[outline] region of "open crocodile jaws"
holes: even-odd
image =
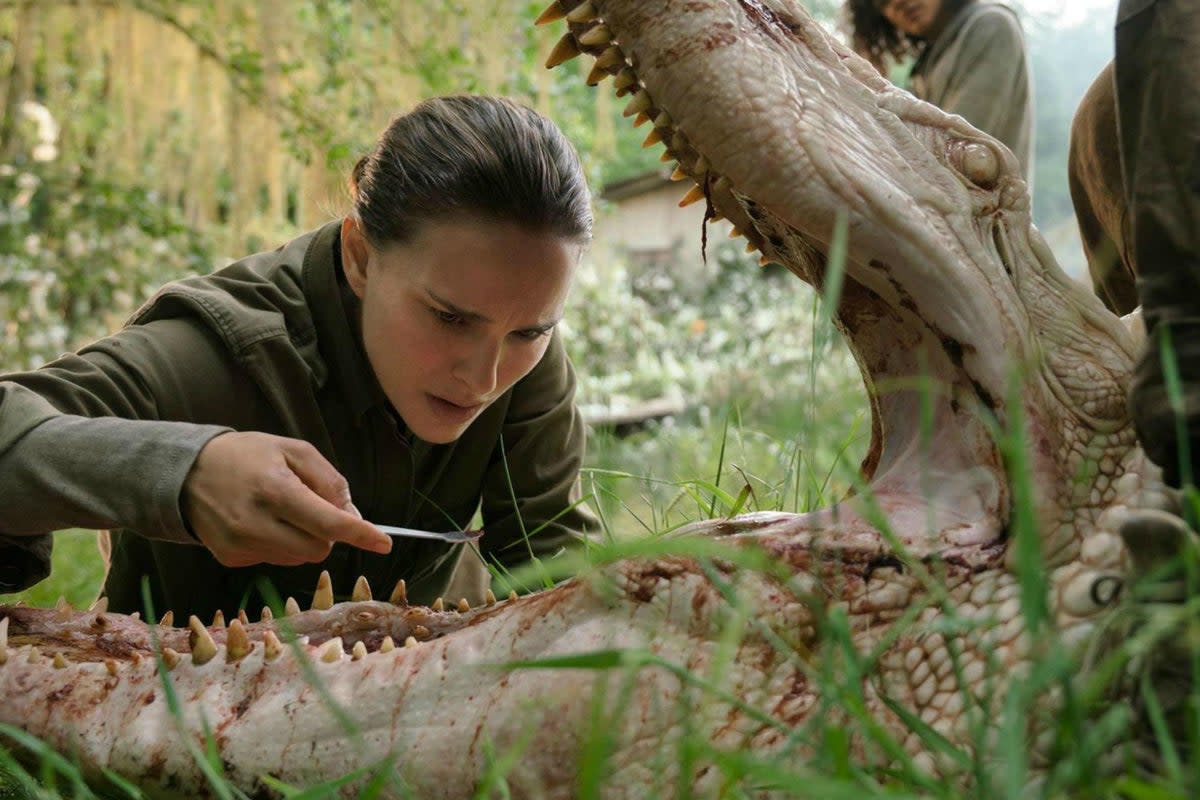
[[[558,0],[542,17],[568,25],[550,65],[584,53],[597,57],[592,83],[610,77],[640,123],[647,120],[701,196],[759,249],[820,289],[834,285],[826,258],[840,224],[848,236],[837,319],[863,371],[874,416],[862,487],[836,507],[807,514],[763,513],[696,523],[685,532],[768,553],[786,575],[737,568],[737,559],[665,556],[619,561],[536,595],[474,609],[446,610],[360,600],[255,623],[171,628],[95,611],[0,609],[0,717],[75,755],[90,776],[111,768],[157,794],[212,795],[203,752],[207,730],[225,777],[246,791],[262,791],[266,776],[301,786],[366,769],[344,792],[352,795],[379,768],[394,776],[384,794],[466,797],[498,773],[516,797],[574,797],[586,752],[603,752],[608,796],[644,797],[719,790],[723,779],[708,757],[678,758],[679,741],[698,734],[719,753],[749,749],[800,761],[817,744],[803,735],[818,712],[835,721],[842,711],[823,707],[812,673],[823,619],[843,613],[862,652],[880,648],[861,682],[865,707],[920,769],[950,770],[888,704],[902,706],[954,744],[969,748],[971,708],[999,716],[1006,686],[1031,660],[1013,562],[1014,507],[1033,508],[1026,525],[1048,567],[1050,612],[1066,641],[1083,642],[1117,596],[1129,561],[1115,532],[1122,510],[1157,479],[1133,439],[1123,397],[1136,343],[1119,321],[1061,272],[1030,221],[1030,200],[1013,156],[995,140],[894,88],[826,34],[797,3],[780,0]],[[896,761],[854,736],[853,754],[884,765]],[[511,666],[546,659],[579,666],[625,664],[612,670]],[[972,625],[951,629],[936,624],[948,605]],[[1005,462],[1023,464],[1022,481],[1009,480]],[[1044,756],[1041,731],[1033,730],[1033,761]]]

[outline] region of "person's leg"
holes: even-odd
[[[1131,253],[1138,272],[1138,287],[1148,333],[1147,348],[1138,362],[1131,390],[1131,409],[1141,442],[1150,458],[1162,467],[1169,483],[1176,485],[1200,474],[1193,465],[1200,462],[1200,57],[1200,4],[1192,0],[1121,0],[1116,31],[1115,78],[1123,176],[1131,223]],[[1171,407],[1167,378],[1170,365],[1164,364],[1161,354],[1163,342],[1169,341],[1182,381],[1182,420]],[[1179,447],[1186,442],[1191,452]]]

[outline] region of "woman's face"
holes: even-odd
[[[899,30],[907,35],[926,39],[937,23],[945,0],[877,0],[877,7],[882,15]]]
[[[347,218],[342,229],[343,264],[349,284],[362,303],[362,333],[367,357],[389,401],[416,436],[433,444],[454,441],[484,409],[536,366],[546,350],[552,331],[561,316],[581,250],[579,244],[552,234],[534,233],[516,224],[473,220],[426,223],[412,241],[377,250],[365,241],[356,223]]]

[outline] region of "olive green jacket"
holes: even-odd
[[[178,510],[181,485],[203,445],[227,430],[255,430],[309,441],[347,478],[356,507],[371,521],[430,529],[464,528],[481,509],[486,533],[479,544],[483,557],[506,566],[555,553],[594,523],[589,511],[575,504],[586,431],[574,404],[575,377],[557,332],[540,364],[480,415],[456,442],[436,446],[415,438],[395,415],[367,362],[358,330],[358,302],[341,275],[339,223],[331,223],[274,251],[249,257],[213,274],[167,285],[121,331],[33,372],[5,377],[0,388],[0,591],[12,591],[40,579],[47,571],[48,531],[69,527],[117,528],[105,590],[114,611],[141,609],[140,581],[147,575],[156,612],[209,615],[264,604],[263,580],[281,597],[311,598],[320,570],[330,570],[336,592],[348,593],[360,573],[380,590],[405,577],[412,600],[428,602],[443,591],[458,554],[456,547],[429,540],[398,540],[386,557],[339,544],[324,563],[295,567],[224,568],[190,535]]]
[[[915,63],[909,79],[909,89],[916,96],[948,112],[962,116],[972,125],[1001,141],[1016,155],[1026,176],[1031,177],[1034,130],[1033,98],[1023,32],[1015,12],[1003,5],[973,0],[957,11],[934,41],[928,43]]]
[[[1200,6],[1193,0],[1120,0],[1115,31],[1115,105],[1119,127],[1120,161],[1129,234],[1122,253],[1135,272],[1148,340],[1138,359],[1130,389],[1130,405],[1137,434],[1148,456],[1163,469],[1166,482],[1175,487],[1200,483],[1200,58]],[[1177,376],[1177,389],[1167,377],[1174,371]]]

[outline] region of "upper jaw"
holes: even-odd
[[[846,275],[884,297],[897,287],[950,337],[1021,338],[1013,314],[1013,287],[989,247],[980,246],[973,209],[985,205],[1027,218],[1027,208],[1003,206],[1025,196],[1017,162],[1005,148],[960,120],[923,104],[891,86],[868,65],[831,39],[797,4],[784,0],[677,3],[669,0],[594,0],[588,5],[600,16],[571,24],[582,41],[612,38],[597,50],[619,47],[640,82],[631,104],[646,107],[683,171],[696,181],[715,207],[764,253],[819,284],[819,270],[804,270],[803,257],[789,251],[786,240],[802,238],[821,252],[829,246],[838,215],[845,213],[850,231]],[[982,188],[964,174],[960,157],[969,149],[977,163],[980,151],[993,159],[995,176]],[[987,376],[997,395],[1007,375]]]
[[[1089,356],[1073,347],[1079,329],[1094,332],[1089,346],[1108,348],[1117,358],[1110,383],[1117,387],[1126,349],[1116,325],[1060,272],[1030,224],[1028,194],[1018,163],[1008,149],[970,125],[893,87],[862,60],[834,41],[792,0],[560,0],[570,27],[566,45],[599,56],[596,69],[614,74],[620,92],[631,97],[626,113],[653,120],[660,139],[712,206],[764,253],[820,288],[829,272],[825,257],[840,219],[848,230],[845,283],[836,318],[859,358],[872,398],[875,423],[865,469],[892,509],[943,508],[925,538],[910,543],[921,553],[952,548],[951,530],[970,530],[964,545],[977,547],[1004,535],[1012,499],[995,435],[1012,416],[1011,402],[1048,441],[1033,457],[1038,481],[1054,492],[1067,492],[1053,455],[1066,446],[1057,440],[1087,430],[1096,420],[1077,425],[1086,392],[1075,396],[1070,372]],[[972,480],[957,485],[966,494],[932,502],[912,475],[917,463],[934,463],[948,479],[971,472]],[[924,449],[916,431],[924,402],[939,421],[936,454]],[[1123,425],[1121,408],[1114,402],[1106,425]],[[931,397],[896,385],[936,385]],[[1022,369],[1026,383],[1014,394],[1013,375]]]

